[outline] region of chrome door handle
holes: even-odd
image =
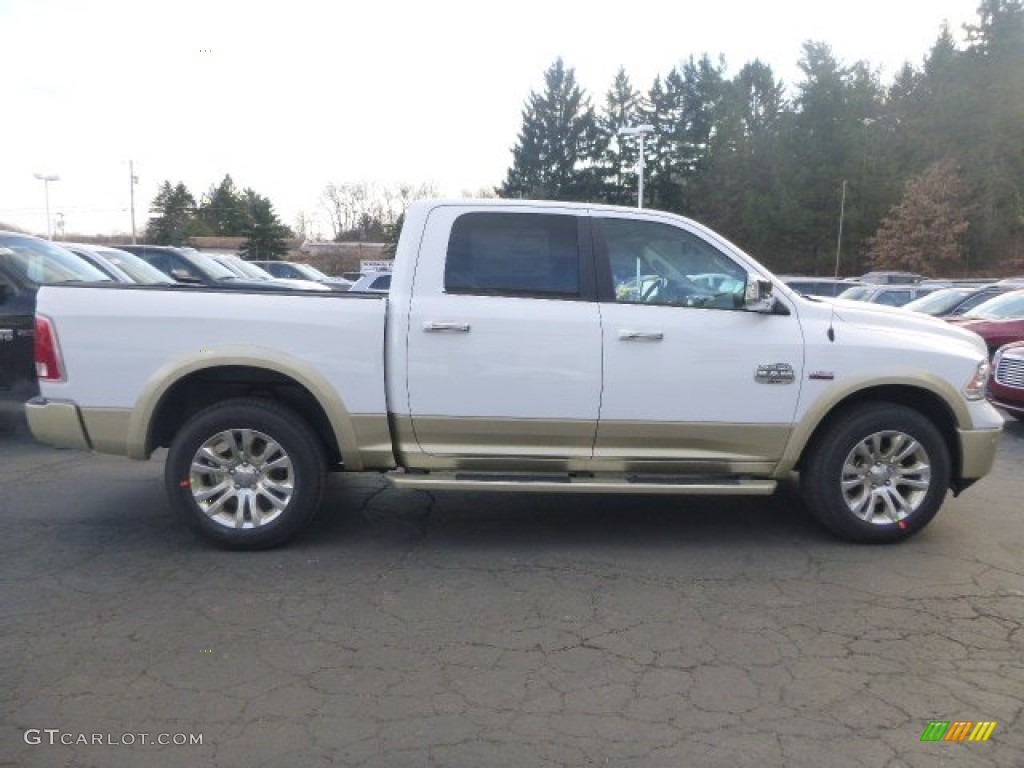
[[[465,333],[470,331],[470,323],[446,322],[435,322],[427,321],[423,323],[423,330],[427,332],[456,332]]]
[[[620,330],[618,333],[618,339],[625,341],[662,341],[665,335],[661,332],[648,332],[628,330]]]

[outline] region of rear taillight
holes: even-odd
[[[64,371],[63,362],[61,358],[55,330],[52,321],[44,316],[37,315],[35,319],[34,350],[34,355],[37,378],[42,381],[64,381]]]

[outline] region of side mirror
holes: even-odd
[[[743,306],[744,310],[760,313],[773,313],[775,305],[772,282],[753,273],[748,273],[745,289]]]
[[[202,281],[190,274],[187,269],[175,268],[170,271],[170,276],[176,281],[182,283],[195,285],[196,284],[201,284]]]

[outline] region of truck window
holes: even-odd
[[[445,292],[452,293],[571,298],[580,296],[580,261],[577,217],[568,215],[494,212],[471,212],[458,217],[454,222],[449,240],[445,268]]]
[[[597,220],[605,241],[616,303],[637,303],[706,308],[731,309],[741,307],[746,284],[745,270],[700,237],[677,227],[657,222],[627,219],[608,218]]]

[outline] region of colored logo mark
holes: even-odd
[[[921,741],[935,742],[940,741],[961,742],[965,741],[974,742],[983,742],[989,739],[996,725],[996,721],[930,721],[921,737]]]

